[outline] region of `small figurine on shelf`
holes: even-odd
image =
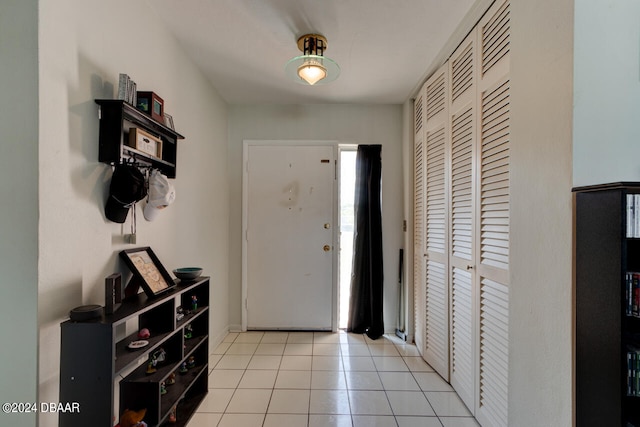
[[[188,369],[191,369],[195,367],[195,360],[194,356],[190,356],[188,359],[187,366]]]
[[[183,362],[180,367],[179,372],[182,374],[184,374],[188,372],[188,370],[186,362]]]
[[[142,328],[138,333],[138,338],[144,340],[149,338],[150,336],[150,332],[148,328]]]
[[[179,321],[183,319],[185,315],[183,308],[180,305],[176,310],[176,321]]]
[[[154,373],[158,370],[155,367],[157,362],[156,361],[155,359],[150,359],[152,360],[149,360],[146,371],[146,374],[149,375]]]
[[[193,335],[193,328],[191,324],[190,324],[185,327],[185,331],[184,338],[187,339],[191,339]]]
[[[192,311],[196,312],[198,305],[198,300],[196,295],[193,295],[192,298]]]
[[[137,411],[126,409],[123,413],[120,419],[120,423],[115,427],[147,427],[147,423],[142,420],[146,413],[146,409],[142,409]]]
[[[156,361],[156,363],[154,365],[158,363],[159,362],[164,362],[166,359],[166,351],[162,348],[160,348],[160,349],[155,352],[154,351],[153,357]]]
[[[165,382],[164,381],[160,383],[160,394],[163,395],[167,393],[166,386]]]
[[[175,423],[177,422],[176,411],[176,407],[174,406],[171,410],[168,419],[169,423]]]
[[[174,372],[172,372],[169,376],[167,380],[166,381],[166,385],[171,385],[175,384],[176,380],[175,381],[176,376]]]

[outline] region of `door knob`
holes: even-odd
[[[323,248],[324,251],[327,252],[331,250],[331,249],[330,245],[324,245]]]

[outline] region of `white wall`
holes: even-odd
[[[511,1],[512,42],[511,57],[511,221],[509,334],[509,427],[570,426],[572,418],[572,182],[572,148],[573,0],[540,0],[533,2]]]
[[[0,354],[0,402],[35,402],[37,398],[37,327],[38,189],[38,135],[37,26],[37,0],[9,0],[0,2],[0,111],[0,225],[0,312],[3,320],[0,326],[0,340],[2,347]],[[36,418],[34,414],[10,414],[0,413],[0,425],[33,426]]]
[[[241,307],[242,291],[242,265],[241,260],[242,238],[242,159],[243,139],[261,140],[337,140],[343,143],[370,144],[382,144],[382,177],[384,268],[384,313],[385,331],[395,332],[397,307],[397,268],[398,250],[403,247],[402,221],[403,217],[402,126],[402,107],[397,105],[362,106],[352,105],[290,105],[284,106],[266,105],[262,106],[231,106],[229,116],[229,151],[230,219],[229,323],[232,328],[240,328],[242,319]]]
[[[574,113],[573,157],[574,161],[573,180],[574,186],[580,186],[622,181],[640,181],[640,19],[640,2],[632,0],[575,0]]]
[[[187,59],[174,39],[159,25],[146,25],[159,20],[145,2],[85,0],[61,0],[53,2],[40,2],[40,163],[40,192],[38,321],[40,334],[39,401],[58,402],[60,326],[71,308],[84,304],[104,304],[104,277],[118,271],[128,274],[128,269],[117,259],[119,250],[139,246],[150,246],[169,271],[179,266],[201,266],[212,277],[211,300],[211,340],[213,346],[228,330],[227,288],[228,243],[227,128],[227,107],[201,73]],[[138,90],[153,90],[164,98],[166,112],[173,115],[176,129],[187,138],[179,142],[175,201],[153,222],[145,222],[140,205],[137,209],[137,244],[126,244],[123,235],[130,232],[131,214],[124,226],[105,220],[103,211],[111,175],[111,167],[98,162],[98,124],[96,98],[116,98],[118,76],[122,71],[138,83]],[[57,426],[57,416],[40,415],[40,426]]]

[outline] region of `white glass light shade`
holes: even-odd
[[[310,85],[316,85],[325,84],[335,80],[340,75],[340,69],[337,63],[329,58],[319,55],[302,55],[292,59],[286,64],[285,71],[292,79],[301,84]]]
[[[318,61],[314,60],[309,60],[299,66],[297,72],[299,77],[306,81],[309,85],[313,85],[327,76],[327,72],[326,68],[321,65]]]

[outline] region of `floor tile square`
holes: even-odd
[[[222,357],[224,355],[220,354],[210,354],[208,360],[209,369],[213,369]]]
[[[222,341],[223,342],[227,342],[231,343],[235,341],[235,340],[240,334],[241,333],[233,332],[229,332]]]
[[[343,371],[342,358],[339,356],[318,356],[314,355],[312,358],[312,370]]]
[[[370,352],[372,356],[400,356],[400,354],[394,345],[369,345],[368,347]]]
[[[341,343],[363,344],[367,345],[364,338],[364,334],[363,334],[344,333],[346,334],[340,334],[339,339]]]
[[[229,348],[224,355],[252,355],[255,351],[258,346],[258,343],[240,343],[234,342]]]
[[[222,417],[217,427],[261,427],[263,423],[265,416],[264,414],[251,414],[225,413]],[[201,427],[196,424],[189,423],[189,427],[192,425],[195,427]]]
[[[217,426],[223,415],[224,414],[218,413],[202,413],[196,412],[190,420],[188,425],[189,427],[206,426]]]
[[[313,339],[314,333],[312,332],[290,332],[288,338],[287,343],[308,343],[312,344],[313,343]]]
[[[336,333],[328,332],[315,332],[313,336],[313,340],[314,344],[318,343],[333,344],[339,344],[341,335],[345,334],[341,332]]]
[[[313,343],[287,343],[284,350],[284,355],[313,355]]]
[[[343,356],[343,363],[345,371],[376,371],[376,367],[371,356]]]
[[[267,413],[264,422],[263,427],[307,427],[308,423],[308,416],[305,414],[277,414]]]
[[[347,388],[351,390],[383,390],[383,387],[377,372],[362,372],[346,371],[345,375],[347,383]]]
[[[379,416],[357,415],[353,415],[353,427],[396,427],[397,425],[394,416]]]
[[[391,406],[392,410],[395,415],[420,416],[434,416],[436,415],[423,393],[419,391],[387,391],[387,396]]]
[[[340,356],[341,352],[340,351],[340,345],[331,343],[313,343],[313,355],[332,356]]]
[[[311,371],[295,370],[290,371],[284,370],[279,370],[275,384],[275,389],[304,389],[308,390],[311,386]]]
[[[229,355],[225,354],[216,365],[214,371],[218,369],[240,369],[244,370],[248,365],[251,359],[252,355]]]
[[[429,417],[407,416],[397,416],[396,419],[399,427],[442,427],[441,423],[437,417]]]
[[[373,360],[377,370],[382,371],[408,372],[409,370],[402,357],[398,356],[374,356]]]
[[[258,343],[262,340],[264,333],[265,332],[261,332],[255,331],[257,332],[246,332],[239,334],[237,338],[235,339],[234,343]]]
[[[429,365],[420,357],[403,357],[404,361],[412,372],[434,372],[434,369]]]
[[[265,389],[272,389],[274,386],[278,372],[277,370],[246,370],[239,384],[238,383],[238,388]]]
[[[272,394],[270,403],[269,404],[268,413],[297,414],[308,414],[309,406],[310,390],[283,390],[275,389]]]
[[[215,369],[210,373],[208,383],[210,388],[231,389],[235,389],[238,385],[241,379],[244,372],[243,370],[233,370]]]
[[[252,389],[236,389],[226,410],[227,413],[246,414],[265,414],[272,394],[272,390]]]
[[[197,412],[208,413],[224,413],[226,408],[232,397],[235,389],[209,389],[207,395],[203,400],[198,408]]]
[[[351,390],[348,391],[352,415],[391,415],[392,413],[391,409],[384,391],[372,391]]]
[[[314,414],[350,414],[350,408],[348,394],[347,390],[311,390],[309,413]]]
[[[407,344],[405,345],[396,345],[396,348],[400,355],[406,357],[420,357],[420,355],[415,345],[411,345]]]
[[[470,413],[462,401],[455,392],[424,392],[425,395],[438,417],[471,417]]]
[[[316,371],[312,371],[311,385],[311,389],[317,389],[340,390],[346,389],[346,382],[344,372],[340,371]]]
[[[480,427],[480,423],[479,425],[474,418],[470,417],[440,417],[440,421],[441,421],[444,427]]]
[[[288,338],[288,333],[286,332],[265,332],[262,339],[259,343],[286,343]]]
[[[360,343],[352,344],[353,343],[345,344],[344,343],[340,345],[341,349],[341,354],[344,356],[371,356],[368,345]]]
[[[286,355],[282,357],[280,368],[282,370],[311,370],[312,366],[312,356],[306,356]]]
[[[231,346],[232,342],[222,342],[213,350],[212,354],[215,354],[220,355],[225,354],[225,353],[228,349]]]
[[[262,355],[254,355],[251,359],[246,369],[263,369],[261,370],[279,369],[281,364],[282,356]]]
[[[309,417],[309,427],[352,427],[351,415],[326,415],[310,414]]]
[[[436,373],[431,373],[417,372],[413,374],[420,387],[423,391],[453,391],[453,388]]]
[[[281,355],[284,353],[285,343],[260,343],[257,347],[255,351],[255,355]]]
[[[421,390],[414,378],[412,374],[408,372],[379,372],[378,374],[385,390],[417,391]]]

